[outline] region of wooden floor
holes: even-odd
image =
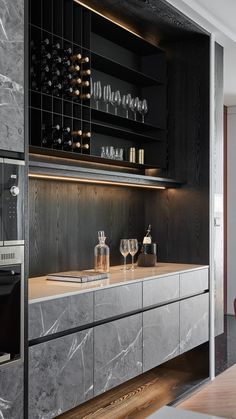
[[[118,419],[128,419],[130,418],[141,419],[145,418],[153,413],[163,406],[178,398],[183,392],[188,390],[193,384],[197,384],[201,381],[206,378],[206,366],[204,366],[205,352],[200,353],[200,358],[195,364],[196,357],[196,353],[180,357],[178,361],[173,360],[142,375],[133,379],[128,382],[109,391],[60,416],[61,419]],[[193,365],[202,365],[201,370],[199,367],[194,370]]]
[[[177,407],[184,409],[213,415],[217,416],[221,416],[230,419],[236,419],[236,364],[230,368],[218,376],[217,376],[215,380],[207,384],[200,390],[186,400],[180,403]]]

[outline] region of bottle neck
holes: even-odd
[[[105,242],[106,238],[99,238],[99,244],[101,245],[105,245]]]

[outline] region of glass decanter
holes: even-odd
[[[94,251],[94,260],[95,264],[94,265],[95,271],[100,272],[109,272],[110,262],[110,250],[108,245],[106,245],[105,241],[106,239],[104,231],[98,231],[98,237],[99,243],[95,246]]]

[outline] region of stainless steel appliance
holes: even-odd
[[[24,244],[24,165],[25,165],[24,161],[6,158],[0,158],[0,246],[20,245]]]
[[[24,332],[23,310],[24,292],[24,271],[23,267],[24,253],[24,247],[21,246],[0,247],[0,367],[11,362],[22,361],[24,344],[23,340]]]

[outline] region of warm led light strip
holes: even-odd
[[[163,186],[148,185],[130,183],[126,182],[106,181],[91,179],[76,178],[72,177],[60,176],[48,175],[33,173],[29,173],[29,178],[43,179],[54,180],[59,180],[73,182],[88,183],[104,185],[121,186],[126,186],[139,188],[152,189],[159,189],[163,190],[167,188]]]
[[[74,0],[74,2],[80,5],[81,5],[91,11],[95,13],[109,21],[126,30],[132,34],[142,39],[143,39],[140,35],[128,28],[129,27],[124,26],[118,22],[104,15],[100,12],[95,9],[94,9],[86,4],[79,0]]]

